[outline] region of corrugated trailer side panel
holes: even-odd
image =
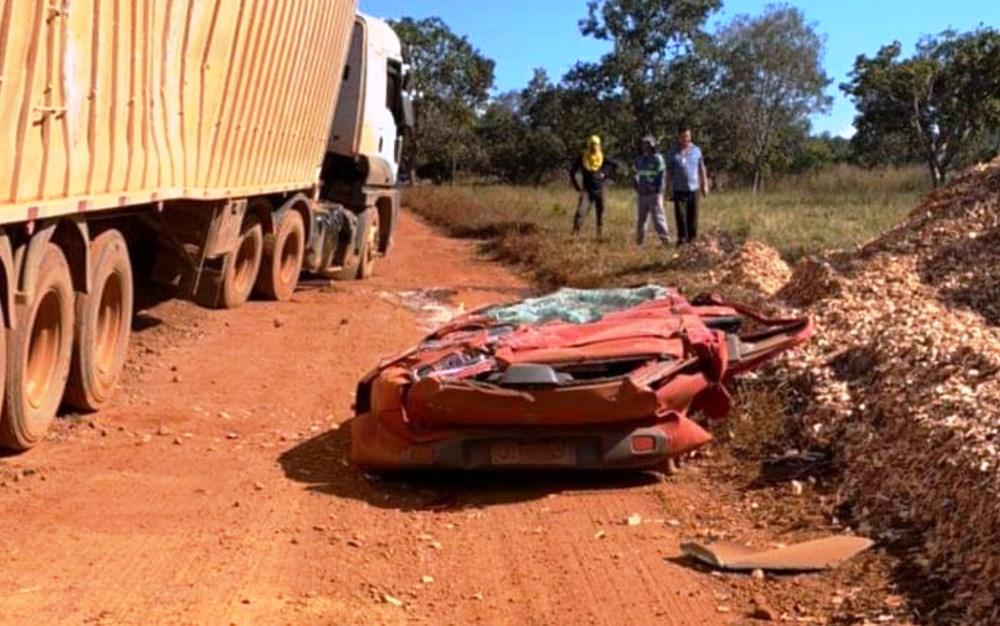
[[[175,198],[218,198],[312,187],[322,160],[356,12],[356,0],[63,0],[0,0],[0,140],[7,148],[0,156],[0,223]]]

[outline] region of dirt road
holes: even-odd
[[[371,282],[306,286],[289,304],[253,303],[234,311],[206,311],[176,300],[158,304],[139,315],[127,375],[114,406],[94,416],[63,420],[51,439],[31,452],[0,461],[0,622],[14,624],[391,624],[395,623],[488,624],[725,624],[745,621],[749,598],[731,582],[676,562],[679,539],[705,516],[733,516],[739,495],[720,505],[719,493],[705,493],[704,475],[666,482],[651,474],[608,480],[526,476],[461,479],[451,475],[385,482],[361,475],[346,462],[354,383],[380,356],[406,347],[420,336],[419,314],[402,304],[399,293],[428,286],[451,290],[451,301],[470,306],[522,294],[526,284],[505,270],[476,259],[470,244],[444,239],[407,215],[398,234],[398,247]],[[634,513],[643,520],[638,526],[624,523]]]

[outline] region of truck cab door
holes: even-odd
[[[402,154],[404,130],[407,124],[407,106],[404,96],[406,74],[399,39],[385,22],[360,14],[356,20],[347,64],[327,147],[328,158],[340,159],[340,170],[352,162],[350,168],[357,179],[369,186],[390,187],[397,185],[399,165]]]
[[[347,63],[344,69],[343,78],[326,151],[348,155],[358,152],[363,117],[366,85],[365,80],[367,69],[367,41],[365,25],[360,19],[355,22]]]
[[[394,144],[393,157],[397,165],[401,162],[406,131],[413,126],[413,114],[412,103],[405,89],[406,83],[405,66],[400,60],[388,59],[386,65],[387,85],[386,96],[386,106],[392,113],[395,138]]]

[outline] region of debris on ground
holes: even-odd
[[[451,304],[451,299],[456,293],[455,289],[439,288],[425,288],[392,292],[379,292],[379,296],[387,301],[407,308],[419,314],[418,327],[425,332],[429,332],[440,326],[448,323],[456,317],[464,313],[464,306],[460,303],[456,305]],[[346,324],[347,320],[341,320],[341,325]]]
[[[863,537],[841,535],[807,541],[791,545],[761,550],[751,548],[737,543],[721,541],[708,544],[689,542],[681,544],[682,553],[718,569],[751,571],[758,570],[767,571],[800,572],[818,571],[833,568],[872,546],[874,541]]]
[[[387,593],[382,595],[382,599],[384,603],[389,604],[396,607],[403,607],[405,602]]]
[[[831,455],[827,451],[815,450],[799,451],[791,450],[782,455],[768,458],[761,465],[761,469],[758,481],[764,484],[769,484],[792,481],[822,474],[830,470],[832,463]]]
[[[780,615],[770,604],[764,596],[760,594],[755,594],[752,600],[752,604],[754,608],[750,615],[752,619],[764,621],[779,621]]]
[[[996,551],[1000,518],[1000,443],[1000,209],[1000,159],[959,174],[946,186],[931,193],[901,225],[864,246],[856,257],[835,259],[821,270],[830,276],[819,282],[814,269],[798,268],[790,283],[777,294],[794,302],[809,303],[822,331],[801,357],[787,363],[799,397],[799,430],[819,445],[831,445],[843,470],[845,491],[857,520],[892,538],[914,530],[920,532],[910,560],[933,581],[927,591],[928,619],[935,622],[1000,623],[1000,554]]]

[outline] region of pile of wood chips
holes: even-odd
[[[844,470],[846,495],[861,521],[885,541],[915,529],[923,540],[912,558],[927,580],[941,581],[944,601],[929,618],[933,622],[1000,623],[1000,398],[1000,159],[966,172],[924,200],[900,226],[868,244],[849,258],[800,261],[790,281],[777,295],[795,306],[805,306],[817,322],[817,334],[805,348],[785,361],[801,397],[800,428],[815,443],[833,446]]]
[[[726,254],[721,245],[717,236],[708,235],[699,238],[680,249],[677,257],[672,264],[674,269],[681,269],[702,270],[712,268],[722,262],[726,258]]]
[[[837,296],[843,289],[844,278],[834,269],[829,261],[817,257],[811,256],[802,258],[795,264],[790,280],[775,293],[776,297],[786,303],[799,307],[807,307],[819,300]]]
[[[761,242],[751,240],[746,242],[742,246],[726,259],[722,266],[722,283],[735,285],[756,290],[767,295],[772,295],[788,282],[792,272],[777,250]]]

